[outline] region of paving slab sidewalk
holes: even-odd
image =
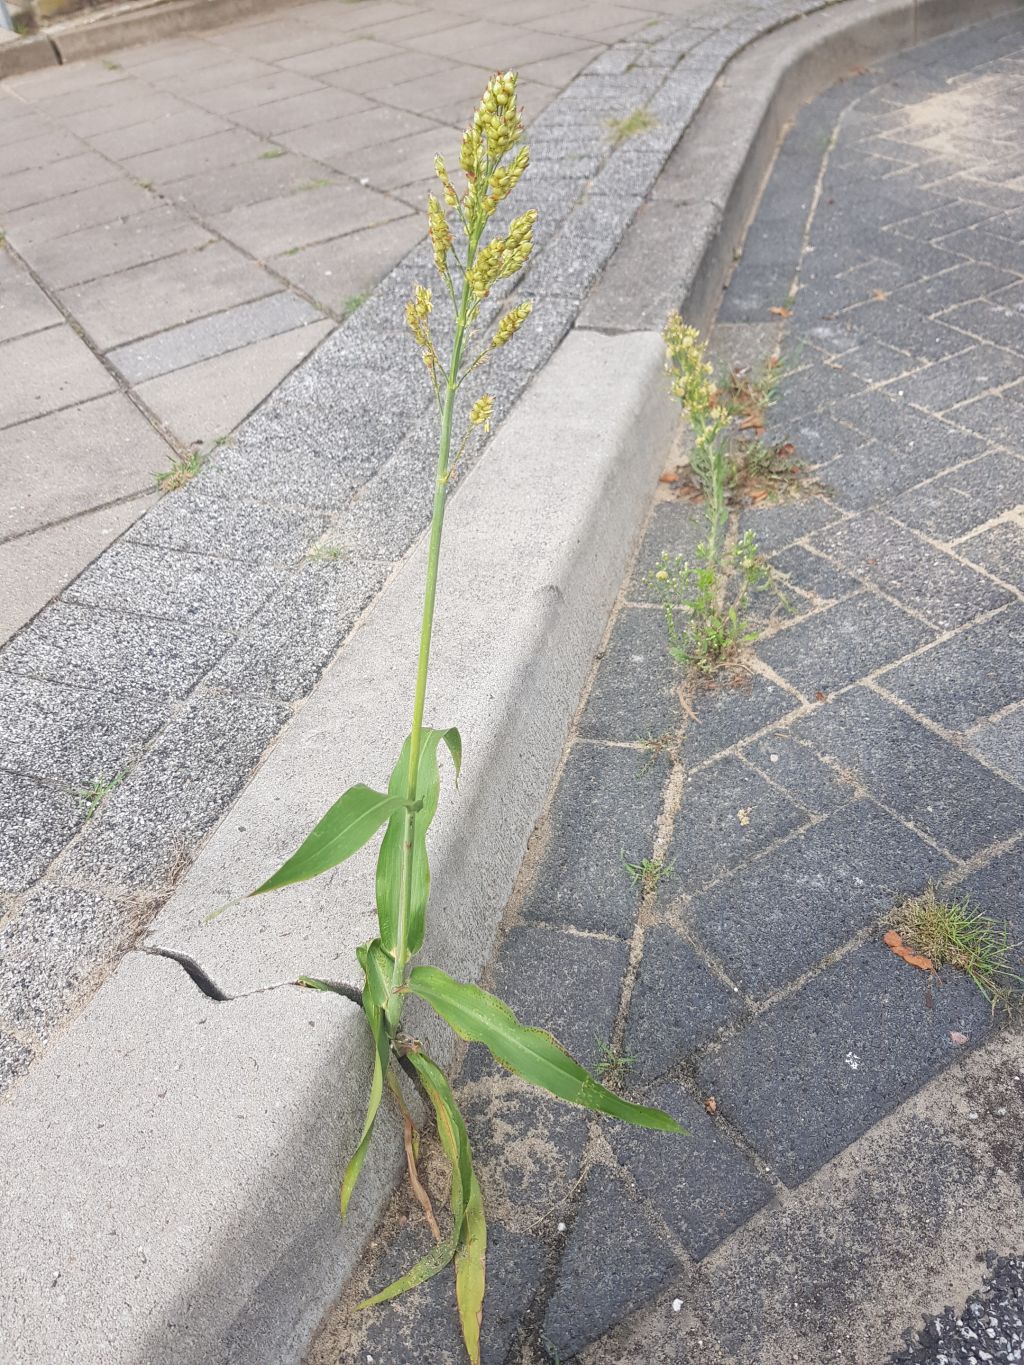
[[[454,157],[466,115],[495,66],[522,67],[524,108],[535,118],[576,74],[615,43],[698,4],[667,0],[609,5],[535,3],[498,22],[477,20],[467,0],[314,0],[199,34],[166,39],[8,79],[0,85],[0,366],[8,377],[0,422],[11,457],[0,538],[0,562],[15,587],[0,610],[0,641],[26,622],[155,501],[155,476],[174,461],[222,440],[354,308],[423,235],[422,205],[434,153]]]
[[[488,981],[530,1023],[551,1029],[586,1063],[606,1066],[630,1095],[668,1108],[691,1132],[682,1140],[593,1120],[542,1098],[469,1049],[458,1084],[491,1223],[484,1359],[497,1363],[625,1360],[876,1365],[949,1302],[958,1307],[981,1280],[980,1255],[1019,1252],[1024,1058],[1019,1021],[998,1016],[964,975],[927,975],[900,961],[880,941],[899,902],[932,884],[970,898],[1024,941],[1024,327],[1024,160],[1024,21],[985,24],[889,60],[809,104],[783,145],[719,312],[713,347],[722,363],[781,352],[786,368],[767,438],[794,444],[812,479],[798,499],[737,509],[733,528],[754,531],[786,593],[759,604],[760,639],[735,666],[708,683],[680,672],[667,655],[664,622],[647,580],[663,551],[692,556],[698,533],[693,504],[662,486],[504,927]],[[397,1276],[430,1243],[415,1205],[400,1191],[362,1270],[317,1342],[315,1365],[463,1359],[448,1275],[371,1314],[352,1314],[352,1303]],[[624,866],[653,856],[671,871],[646,890]],[[1024,1347],[1010,1307],[1007,1353],[976,1357],[1011,1362]]]

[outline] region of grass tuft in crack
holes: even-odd
[[[635,1063],[636,1058],[622,1054],[611,1044],[598,1038],[594,1038],[599,1054],[599,1059],[594,1068],[597,1075],[602,1081],[612,1084],[622,1083],[627,1073]]]
[[[122,770],[108,778],[100,776],[81,789],[76,790],[74,794],[84,806],[86,811],[85,817],[87,821],[91,819],[104,799],[121,784],[126,774],[126,770]]]
[[[644,858],[635,862],[628,861],[624,851],[619,852],[623,867],[633,883],[640,886],[645,895],[655,890],[662,880],[671,876],[674,871],[674,864],[665,864],[654,858]]]
[[[625,117],[608,121],[609,139],[614,148],[632,138],[657,126],[657,119],[646,109],[641,108],[633,111]]]
[[[425,944],[430,880],[426,837],[440,799],[440,753],[449,754],[457,781],[462,761],[462,740],[457,728],[424,725],[438,574],[446,501],[454,471],[470,440],[490,427],[494,398],[484,393],[471,405],[461,432],[456,431],[457,396],[468,378],[511,341],[530,316],[530,301],[507,310],[487,339],[475,337],[481,306],[498,283],[517,275],[531,257],[536,210],[514,217],[502,236],[486,237],[493,213],[515,189],[529,161],[517,105],[517,75],[510,72],[493,76],[464,136],[459,157],[465,188],[457,189],[442,158],[434,159],[440,196],[428,196],[427,221],[440,297],[455,317],[450,352],[440,353],[430,325],[435,303],[433,290],[416,283],[404,313],[434,395],[439,437],[423,605],[417,653],[411,729],[383,792],[360,783],[345,790],[292,856],[250,895],[259,895],[317,877],[349,859],[383,830],[376,867],[377,936],[356,950],[364,978],[361,1003],[373,1044],[373,1070],[364,1127],[341,1182],[340,1207],[344,1217],[367,1153],[386,1085],[402,1110],[398,1071],[414,1076],[434,1112],[439,1139],[450,1166],[450,1228],[441,1235],[416,1171],[416,1141],[411,1119],[403,1109],[406,1158],[412,1187],[435,1234],[435,1246],[406,1274],[359,1306],[367,1308],[403,1293],[454,1264],[456,1301],[468,1357],[478,1365],[484,1296],[487,1226],[466,1127],[447,1079],[419,1040],[402,1029],[404,1005],[413,996],[434,1010],[462,1039],[482,1044],[510,1071],[567,1102],[640,1126],[673,1133],[684,1131],[669,1114],[621,1099],[575,1061],[548,1032],[521,1025],[507,1005],[475,985],[456,981],[437,967],[411,964]],[[330,983],[307,976],[305,986],[331,992]]]
[[[202,467],[205,457],[201,451],[197,450],[188,455],[173,460],[168,470],[158,472],[154,477],[160,493],[168,493],[180,490],[194,479]]]
[[[1024,994],[1024,978],[1018,970],[1022,964],[1019,948],[1010,938],[1007,925],[998,922],[966,899],[942,900],[930,886],[925,892],[904,902],[897,912],[894,925],[907,945],[930,960],[937,970],[947,965],[965,973],[995,1008],[1007,1005]]]

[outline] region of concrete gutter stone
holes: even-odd
[[[127,6],[119,13],[75,18],[49,28],[48,33],[58,52],[61,63],[93,57],[112,50],[220,26],[276,7],[264,0],[166,0],[166,2],[135,7]]]
[[[41,69],[48,66],[56,65],[61,61],[54,45],[46,35],[38,34],[5,41],[0,47],[0,79]]]
[[[386,1116],[349,1221],[340,1228],[335,1205],[341,1155],[353,1147],[366,1094],[369,1058],[362,1018],[353,1003],[284,986],[302,971],[354,983],[353,947],[372,934],[370,858],[355,860],[331,878],[231,910],[209,926],[203,917],[261,880],[348,783],[384,781],[405,730],[425,552],[421,545],[402,563],[153,924],[146,951],[131,953],[0,1109],[0,1138],[6,1159],[0,1179],[0,1273],[6,1298],[0,1345],[4,1365],[135,1365],[296,1362],[372,1230],[399,1170],[401,1148],[393,1115]],[[615,256],[576,326],[506,420],[450,507],[429,721],[463,728],[467,764],[459,793],[446,784],[431,843],[435,893],[426,955],[457,974],[474,976],[483,962],[547,787],[676,419],[665,392],[659,335],[650,296],[623,289]],[[727,83],[743,62],[758,62],[760,99],[709,97],[703,134],[683,140],[721,162],[714,192],[701,184],[703,251],[659,264],[670,297],[706,313],[740,237],[787,112],[847,64],[1016,6],[999,0],[952,6],[948,0],[853,0],[765,39],[726,70]]]

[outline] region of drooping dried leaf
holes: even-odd
[[[890,930],[884,935],[883,942],[892,952],[910,965],[925,971],[934,971],[934,965],[930,959],[914,952],[905,945],[900,934],[895,930]]]

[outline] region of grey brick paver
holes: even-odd
[[[321,319],[322,315],[307,301],[284,290],[213,314],[207,317],[169,329],[145,339],[112,349],[106,357],[128,381],[135,384],[198,362]]]
[[[869,792],[959,857],[966,858],[1010,836],[1024,819],[1024,796],[888,701],[860,685],[794,723],[794,734],[853,774]]]
[[[774,1196],[772,1186],[705,1111],[678,1082],[652,1087],[644,1097],[679,1120],[688,1131],[686,1159],[680,1163],[679,1142],[675,1137],[622,1125],[610,1130],[610,1143],[643,1197],[649,1200],[690,1256],[698,1260],[717,1245],[727,1233],[745,1222]]]
[[[760,1017],[700,1063],[700,1082],[790,1187],[797,1185],[954,1058],[953,1031],[979,1042],[992,1027],[991,1012],[982,994],[965,978],[951,975],[933,986],[925,973],[912,973],[880,944],[870,943],[847,955],[794,995]]]
[[[326,185],[309,190],[300,200],[302,213],[295,216],[293,196],[265,200],[258,204],[238,207],[210,220],[213,227],[224,237],[260,259],[368,227],[379,225],[412,212],[406,206],[372,190],[358,185]]]
[[[279,281],[223,241],[203,249],[141,265],[111,276],[61,291],[62,301],[77,317],[97,347],[103,351],[132,340],[279,291]]]

